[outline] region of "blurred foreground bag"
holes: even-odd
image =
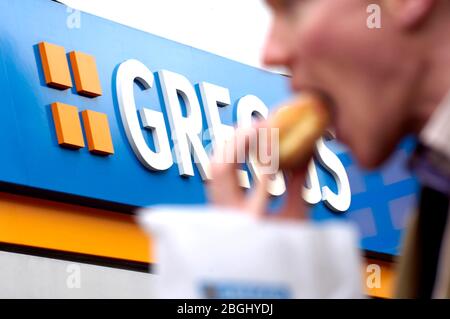
[[[141,212],[138,220],[154,239],[157,263],[155,270],[159,277],[157,295],[162,298],[362,298],[362,277],[357,235],[354,229],[347,224],[335,222],[317,224],[306,222],[257,220],[241,212],[201,207],[185,207],[168,206],[148,209]]]

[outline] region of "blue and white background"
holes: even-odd
[[[134,206],[143,206],[165,203],[202,203],[206,200],[202,181],[197,170],[194,177],[180,178],[176,164],[164,172],[151,172],[139,163],[128,142],[121,122],[115,91],[115,74],[119,64],[129,59],[138,59],[154,72],[164,69],[179,73],[187,77],[193,85],[203,81],[229,88],[232,104],[220,110],[221,121],[227,125],[235,122],[235,103],[241,96],[255,94],[269,106],[274,106],[289,97],[288,78],[280,75],[249,66],[84,13],[81,28],[68,28],[66,6],[45,0],[2,0],[0,5],[0,183],[30,186],[34,188]],[[405,168],[405,161],[415,145],[411,139],[401,145],[389,162],[378,171],[366,172],[359,168],[346,148],[334,141],[328,142],[329,147],[337,154],[344,165],[350,180],[352,203],[348,213],[336,215],[321,203],[313,206],[313,218],[318,221],[333,218],[347,219],[356,222],[360,230],[362,249],[389,254],[398,254],[401,236],[416,197],[417,183]],[[66,47],[66,52],[76,50],[95,55],[104,95],[94,99],[77,95],[75,89],[60,91],[45,86],[37,45],[42,40]],[[61,102],[108,114],[115,151],[114,156],[102,157],[91,155],[86,148],[76,151],[61,148],[57,143],[50,105],[54,102]],[[152,90],[142,91],[135,85],[136,107],[145,107],[164,112],[160,85],[157,80]],[[335,190],[336,186],[332,176],[319,168],[320,182]],[[166,113],[164,114],[169,137],[170,132]],[[204,128],[208,127],[203,117]]]

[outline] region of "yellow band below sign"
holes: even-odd
[[[153,263],[153,255],[150,250],[150,242],[146,235],[138,226],[133,216],[120,213],[39,199],[4,193],[0,193],[0,242],[70,252],[120,259],[131,261]]]

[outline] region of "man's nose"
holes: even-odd
[[[281,30],[275,26],[272,26],[266,38],[266,41],[263,49],[262,60],[263,65],[273,67],[289,67],[290,56],[289,49],[289,43],[287,43],[287,35]]]

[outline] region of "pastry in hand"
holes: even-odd
[[[270,127],[279,129],[279,165],[280,169],[293,169],[306,166],[313,155],[315,147],[315,143],[324,133],[330,121],[330,117],[329,110],[324,100],[318,95],[311,93],[305,93],[300,95],[297,99],[280,107],[269,119],[268,123]]]

